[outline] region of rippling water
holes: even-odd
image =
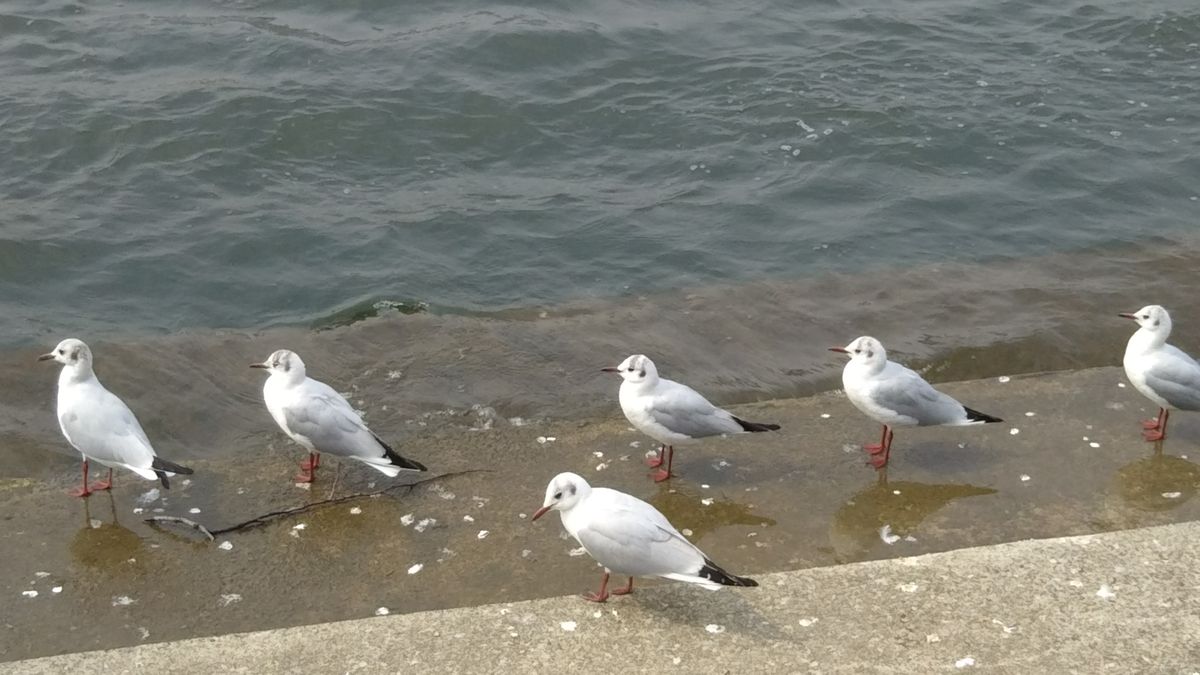
[[[303,326],[367,312],[377,300],[424,302],[441,312],[532,308],[577,300],[761,280],[792,280],[857,269],[892,270],[945,259],[998,261],[1054,251],[1099,250],[1156,236],[1166,246],[1197,221],[1200,160],[1200,10],[1194,2],[1004,3],[765,2],[411,3],[284,2],[8,2],[0,10],[0,205],[0,345],[45,344],[67,334],[110,339],[186,329]]]

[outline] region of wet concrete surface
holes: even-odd
[[[11,675],[36,675],[83,671],[109,673],[372,673],[376,672],[545,673],[563,669],[589,673],[896,673],[983,672],[996,673],[1194,673],[1200,660],[1200,603],[1194,591],[1200,580],[1194,561],[1200,552],[1200,523],[1191,522],[1093,535],[1015,542],[905,558],[760,575],[761,586],[710,592],[682,584],[662,585],[597,606],[573,596],[346,621],[67,655],[6,664]]]
[[[539,422],[516,426],[501,419],[474,432],[431,419],[399,448],[440,473],[484,469],[421,484],[410,491],[337,504],[206,541],[185,529],[154,529],[141,521],[150,514],[185,516],[214,529],[328,496],[335,463],[327,463],[309,491],[290,482],[303,453],[272,433],[249,439],[238,453],[195,465],[197,474],[155,497],[152,484],[121,474],[114,492],[80,500],[65,496],[75,472],[65,473],[57,484],[14,478],[0,484],[0,608],[0,661],[369,616],[381,608],[397,613],[546,597],[591,590],[600,570],[566,538],[556,518],[530,523],[548,480],[559,471],[574,470],[596,484],[622,489],[652,502],[718,562],[743,575],[933,552],[1031,538],[1090,533],[1199,518],[1200,452],[1200,415],[1175,414],[1169,439],[1159,447],[1142,442],[1137,421],[1155,412],[1114,367],[942,385],[972,407],[1006,418],[1004,425],[898,430],[886,477],[865,466],[858,444],[876,439],[879,430],[837,393],[739,406],[739,414],[784,425],[779,433],[743,435],[676,450],[676,480],[656,485],[647,478],[641,457],[654,446],[618,416],[579,422]],[[338,485],[339,496],[385,487],[387,479],[365,467],[347,464]]]

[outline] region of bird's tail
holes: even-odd
[[[733,418],[742,428],[745,432],[763,432],[779,430],[781,427],[777,424],[771,424],[751,422],[743,420],[734,416]]]
[[[408,459],[401,456],[377,436],[375,436],[376,441],[383,447],[385,456],[391,466],[414,471],[428,471],[427,467],[417,461]]]
[[[158,478],[164,489],[169,489],[170,487],[168,476],[177,474],[190,475],[194,473],[192,469],[187,467],[182,466],[155,456],[151,465],[151,469]]]
[[[749,578],[736,576],[726,571],[709,559],[705,558],[703,566],[693,575],[688,575],[685,579],[684,575],[664,575],[667,577],[701,584],[714,591],[719,586],[755,587],[759,585],[757,581]]]
[[[964,409],[967,415],[969,421],[977,423],[999,423],[1004,421],[1002,419],[988,415],[964,406]]]

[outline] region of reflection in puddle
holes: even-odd
[[[886,536],[902,538],[914,536],[921,523],[928,517],[956,499],[994,494],[997,490],[962,484],[926,484],[907,481],[888,482],[885,472],[880,472],[877,482],[849,498],[835,513],[830,532],[831,542],[837,562],[853,562],[867,559],[875,549],[886,546],[881,532],[887,526]]]
[[[142,548],[142,539],[132,531],[120,525],[117,519],[115,503],[112,494],[107,492],[111,522],[105,522],[93,519],[90,501],[96,497],[84,499],[84,510],[83,527],[75,533],[70,545],[70,550],[73,558],[83,566],[101,570],[112,571],[127,563],[130,558],[134,558]]]
[[[1153,454],[1126,465],[1115,473],[1118,492],[1128,505],[1146,511],[1167,511],[1178,507],[1194,497],[1200,484],[1200,466],[1181,457],[1163,454],[1160,442]]]
[[[687,529],[691,531],[689,539],[695,542],[719,528],[732,525],[742,525],[756,527],[767,527],[776,525],[775,520],[757,513],[750,506],[732,501],[716,490],[704,490],[694,491],[687,487],[660,483],[656,494],[647,501],[664,514],[671,523],[680,531]]]

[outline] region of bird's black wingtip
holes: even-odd
[[[755,587],[759,585],[757,581],[746,577],[741,577],[731,574],[724,570],[711,560],[706,558],[704,564],[697,574],[700,577],[719,584],[728,586],[751,587]]]
[[[191,468],[185,467],[155,456],[152,462],[151,469],[156,472],[169,472],[182,475],[192,475],[194,472]]]
[[[385,456],[390,461],[392,465],[405,469],[424,472],[428,471],[427,467],[420,462],[403,457],[376,435],[372,434],[378,443],[383,447]]]
[[[997,417],[991,416],[963,406],[969,420],[974,422],[991,423],[1000,423],[1004,421]]]
[[[763,432],[780,430],[781,426],[777,424],[762,423],[750,422],[734,416],[733,418],[742,428],[745,432]]]

